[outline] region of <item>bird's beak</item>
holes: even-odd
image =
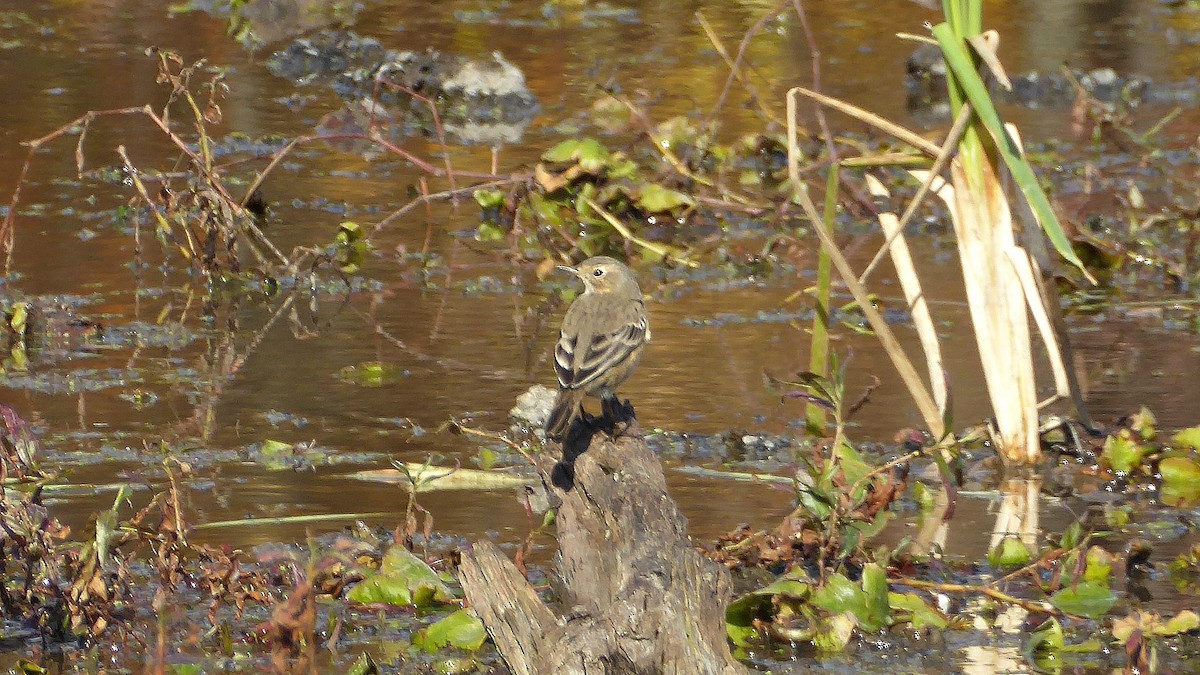
[[[564,265],[559,265],[556,269],[560,271],[567,272],[577,277],[579,276],[579,271],[575,268],[570,266]]]

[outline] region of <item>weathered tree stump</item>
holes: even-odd
[[[644,441],[635,422],[614,443],[603,434],[576,434],[565,442],[563,462],[546,452],[537,468],[557,509],[558,569],[561,583],[557,588],[563,616],[547,607],[509,559],[492,542],[480,541],[464,553],[459,575],[467,598],[480,617],[514,675],[627,673],[696,675],[743,673],[747,670],[730,655],[723,614],[731,592],[728,571],[701,556],[689,543],[685,520],[668,494],[660,462]]]

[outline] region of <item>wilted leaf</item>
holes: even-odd
[[[1104,615],[1115,604],[1117,597],[1107,585],[1089,581],[1084,581],[1077,584],[1065,587],[1052,595],[1049,599],[1052,604],[1060,610],[1066,613],[1095,619]]]
[[[812,641],[815,647],[819,650],[829,652],[843,651],[852,637],[856,623],[855,616],[850,612],[843,612],[820,622],[819,628],[813,636]]]
[[[413,644],[429,652],[435,652],[448,646],[471,651],[479,649],[488,637],[481,620],[471,609],[460,609],[414,634],[412,640]]]
[[[409,605],[424,607],[436,602],[445,603],[454,599],[450,590],[427,564],[402,545],[393,545],[386,553],[380,568],[351,589],[347,596],[349,600],[359,603],[382,603],[400,606]]]
[[[1168,636],[1195,631],[1200,629],[1200,615],[1191,610],[1183,610],[1169,620],[1164,624],[1154,630],[1156,635]]]
[[[1131,428],[1144,440],[1152,440],[1156,434],[1156,419],[1152,412],[1146,407],[1142,406],[1139,412],[1131,416]]]
[[[1119,642],[1126,642],[1137,630],[1143,634],[1167,637],[1200,630],[1200,617],[1194,610],[1184,610],[1165,622],[1156,613],[1143,611],[1136,611],[1130,615],[1113,621],[1112,630],[1115,639]]]

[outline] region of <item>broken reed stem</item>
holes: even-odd
[[[817,274],[814,297],[815,309],[812,325],[809,360],[809,371],[823,378],[828,376],[831,287],[831,262],[827,251],[822,246],[818,252]],[[813,226],[822,228],[832,237],[839,181],[839,165],[835,163],[830,166],[826,181],[825,208],[823,221]],[[824,408],[811,402],[806,404],[807,425],[811,434],[823,435],[827,418]]]
[[[894,232],[889,234],[875,255],[859,277],[860,283],[865,283],[885,254],[890,250],[893,240],[903,232],[919,206],[928,194],[935,179],[940,175],[956,152],[958,144],[970,121],[971,113],[969,104],[963,107],[946,137],[938,153],[926,179],[922,181],[915,195],[909,202]]]
[[[882,209],[877,217],[888,242],[888,249],[905,298],[905,304],[909,309],[925,357],[930,385],[935,402],[944,419],[948,401],[947,382],[937,334],[926,300],[925,294],[900,223],[893,212]],[[874,175],[866,174],[865,178],[871,195],[882,200],[890,199],[890,194],[884,186]],[[864,283],[865,271],[859,278],[860,283]],[[933,182],[931,177],[926,183]]]
[[[394,511],[378,512],[319,514],[293,516],[251,518],[217,521],[192,525],[190,529],[194,531],[247,526],[257,527],[337,521],[392,518],[396,515]]]
[[[1031,612],[1041,613],[1060,618],[1081,618],[1061,611],[1048,603],[1025,600],[987,586],[974,586],[961,584],[926,581],[904,577],[892,581],[897,584],[910,587],[946,593],[957,593],[983,595],[1003,603],[1017,606]]]
[[[800,92],[810,96],[816,93],[796,86],[787,93],[788,143],[788,171],[793,190],[794,199],[799,202],[822,243],[828,252],[834,266],[860,307],[912,397],[927,427],[936,438],[942,438],[945,433],[945,424],[935,402],[929,393],[890,327],[871,302],[866,291],[831,237],[819,225],[822,219],[799,176],[799,151],[796,134],[796,97]],[[828,98],[817,94],[821,98]]]

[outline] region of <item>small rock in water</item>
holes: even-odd
[[[517,398],[516,404],[509,412],[510,419],[519,424],[523,423],[540,430],[545,425],[557,395],[557,391],[540,384],[535,384]]]

